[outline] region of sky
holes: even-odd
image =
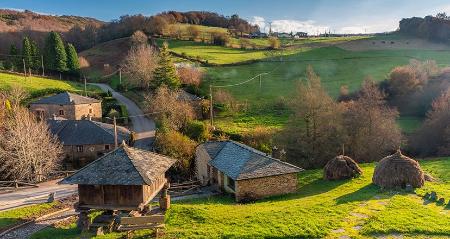
[[[242,18],[259,25],[262,31],[269,31],[268,23],[272,22],[272,30],[280,32],[291,32],[303,31],[312,34],[327,32],[340,33],[371,33],[397,30],[399,19],[415,16],[422,17],[428,15],[434,15],[439,12],[445,12],[450,13],[450,0],[316,0],[159,0],[38,0],[0,0],[0,8],[21,10],[25,9],[45,14],[58,15],[72,15],[92,17],[105,21],[110,21],[118,18],[123,15],[143,14],[147,16],[170,10],[182,11],[199,10],[217,12],[226,16],[237,14]]]

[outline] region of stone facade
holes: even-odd
[[[196,175],[197,179],[201,182],[202,185],[206,185],[210,183],[211,175],[212,172],[211,168],[208,164],[209,160],[211,160],[211,159],[206,151],[203,147],[197,147],[196,152],[196,158],[195,162],[196,166]]]
[[[114,150],[114,144],[103,144],[101,145],[63,145],[63,149],[65,157],[64,164],[65,168],[70,169],[77,169],[83,167],[93,161],[107,153]]]
[[[296,192],[297,190],[298,181],[297,174],[294,173],[290,174],[285,174],[266,177],[243,180],[236,181],[236,191],[235,193],[236,201],[241,201],[247,199],[258,199],[270,196],[291,193]]]
[[[30,111],[36,114],[39,118],[44,120],[52,118],[54,116],[61,117],[70,120],[79,120],[89,118],[89,116],[94,120],[101,120],[102,116],[102,112],[101,103],[100,102],[96,103],[84,104],[72,105],[74,104],[68,105],[46,104],[30,104]]]

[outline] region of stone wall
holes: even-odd
[[[201,147],[197,147],[196,152],[195,164],[196,168],[196,176],[199,181],[203,184],[201,185],[206,185],[209,183],[209,179],[212,174],[211,173],[213,172],[208,172],[208,163],[211,159],[208,154],[204,148],[200,146]]]
[[[239,201],[247,199],[247,197],[251,197],[251,199],[258,199],[270,196],[291,193],[297,191],[297,187],[298,181],[296,173],[288,174],[259,178],[243,180],[236,181],[236,191],[235,195],[236,197],[236,201]]]
[[[101,103],[91,103],[93,104],[70,105],[43,104],[30,104],[30,111],[37,115],[38,117],[41,116],[44,120],[48,119],[53,118],[53,115],[64,118],[70,120],[79,120],[88,118],[89,114],[94,120],[101,120],[102,114]],[[64,115],[60,115],[60,110],[64,111]],[[37,111],[42,112],[40,116]]]
[[[63,149],[65,157],[65,166],[68,168],[76,169],[80,168],[97,159],[106,153],[110,152],[110,151],[114,150],[114,144],[109,144],[109,149],[105,149],[105,144],[99,145],[83,145],[83,152],[77,152],[77,145],[67,145],[63,146]]]

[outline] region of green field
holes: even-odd
[[[29,93],[33,95],[39,95],[43,92],[49,92],[52,90],[61,90],[79,93],[84,93],[84,86],[83,84],[71,81],[64,81],[45,78],[32,76],[25,79],[24,76],[16,75],[14,74],[0,73],[0,90],[4,90],[14,86],[18,86],[23,88]],[[88,86],[87,90],[90,92],[98,92],[99,88],[92,86]]]
[[[425,203],[420,196],[431,190],[436,190],[440,196],[450,199],[450,179],[447,172],[450,168],[450,158],[438,160],[428,161],[421,161],[423,168],[439,180],[438,182],[427,182],[425,187],[417,191],[417,195],[404,192],[381,192],[377,186],[370,184],[374,168],[373,164],[362,164],[364,175],[357,179],[328,182],[322,179],[322,170],[309,170],[299,174],[299,190],[295,194],[273,198],[248,204],[235,204],[232,199],[225,197],[218,197],[174,203],[166,220],[166,230],[169,238],[324,238],[338,238],[342,236],[348,236],[352,238],[372,238],[376,235],[394,235],[399,232],[406,238],[444,238],[450,236],[450,221],[449,206]]]
[[[52,209],[57,203],[44,203],[46,204],[41,204],[29,206],[24,207],[12,210],[4,211],[0,212],[0,231],[4,228],[14,224],[30,218],[34,217]]]

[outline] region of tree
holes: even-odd
[[[9,55],[9,60],[7,63],[7,68],[11,70],[12,71],[17,71],[23,67],[22,62],[21,64],[21,59],[18,55],[18,51],[17,47],[13,44],[10,46]]]
[[[280,42],[278,38],[274,37],[270,37],[268,38],[269,48],[272,49],[279,49],[280,47]]]
[[[3,124],[3,128],[2,137],[0,137],[0,171],[3,177],[15,180],[24,180],[34,182],[41,181],[43,176],[45,177],[50,172],[58,167],[62,154],[62,148],[55,136],[51,134],[45,121],[37,121],[34,115],[27,109],[19,105],[14,105],[6,114],[6,118]]]
[[[342,117],[342,109],[327,93],[325,89],[321,86],[320,78],[316,75],[311,66],[307,67],[307,82],[300,83],[297,88],[297,92],[291,104],[291,108],[293,113],[286,128],[282,133],[280,138],[280,142],[285,148],[288,161],[295,163],[306,168],[315,168],[324,166],[328,160],[335,156],[339,152],[343,142]]]
[[[371,162],[379,160],[400,146],[402,137],[401,132],[396,122],[398,115],[397,110],[389,108],[385,101],[385,95],[380,91],[375,83],[370,79],[366,79],[358,96],[358,100],[348,103],[346,111],[344,115],[344,123],[347,133],[346,152],[359,162]]]
[[[154,74],[154,79],[157,87],[163,84],[167,85],[169,88],[174,89],[178,88],[181,84],[180,80],[177,74],[176,69],[171,59],[170,53],[168,49],[168,45],[166,41],[164,43],[160,50],[159,57],[159,66],[155,69]]]
[[[165,18],[164,18],[160,16],[152,16],[147,20],[146,27],[146,32],[150,34],[163,35],[169,24],[168,23]]]
[[[68,43],[66,47],[67,63],[67,69],[69,73],[75,76],[79,76],[80,74],[80,65],[77,53],[75,48],[72,44]]]
[[[187,85],[191,85],[197,87],[199,87],[201,83],[203,77],[203,73],[200,68],[191,66],[187,66],[185,67],[181,67],[177,69],[177,72],[182,84]]]
[[[153,48],[146,44],[131,48],[124,62],[124,73],[128,74],[127,81],[133,85],[145,89],[149,89],[152,85],[154,78],[154,72],[158,65],[158,55]]]
[[[211,33],[212,42],[214,45],[223,46],[227,46],[231,40],[229,35],[223,32],[216,32],[218,31]]]
[[[198,39],[200,37],[201,31],[199,27],[195,25],[191,25],[187,27],[187,31],[190,38],[192,40]]]
[[[40,51],[39,49],[36,42],[35,41],[31,41],[31,45],[32,59],[33,60],[31,65],[33,70],[38,71],[41,67],[42,66],[41,59]]]
[[[63,41],[62,42],[61,36],[57,33],[52,31],[48,35],[45,42],[45,53],[44,57],[45,63],[47,69],[62,73],[63,72],[67,71],[67,57]]]
[[[150,97],[146,97],[146,101],[148,104],[151,112],[157,112],[156,119],[159,125],[175,130],[180,130],[185,128],[189,121],[193,120],[195,117],[194,111],[192,106],[188,103],[179,99],[179,92],[170,89],[164,85],[157,89],[155,93]]]
[[[148,38],[146,34],[142,31],[139,30],[139,31],[134,32],[132,36],[131,37],[131,43],[132,47],[139,47],[139,46],[147,44],[148,40]]]
[[[437,156],[435,155],[449,156],[450,154],[450,89],[449,89],[433,102],[431,110],[427,113],[427,118],[422,126],[412,138],[410,142],[411,150],[422,156]]]
[[[33,53],[32,44],[29,38],[28,37],[24,37],[23,39],[22,48],[22,59],[24,60],[25,64],[27,70],[33,68],[34,59],[33,58]]]

